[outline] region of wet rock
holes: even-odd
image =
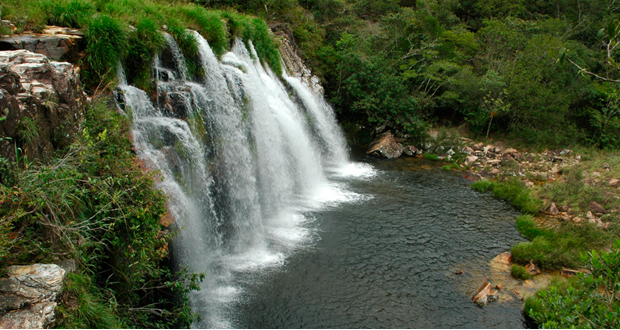
[[[408,156],[413,156],[422,152],[418,149],[414,146],[410,145],[403,147],[403,153],[404,153]]]
[[[594,201],[592,201],[589,203],[589,207],[592,212],[597,213],[603,214],[607,212],[601,205]]]
[[[476,292],[472,298],[473,302],[481,306],[485,306],[489,302],[497,300],[498,294],[496,290],[493,290],[491,285],[489,282],[485,281]]]
[[[546,213],[552,215],[556,215],[560,212],[559,211],[555,203],[551,203],[544,211]]]
[[[381,157],[391,159],[400,157],[403,151],[403,147],[397,142],[391,132],[387,132],[378,136],[370,145],[367,154],[378,157]]]
[[[540,270],[533,262],[532,259],[529,264],[525,266],[526,271],[528,271],[531,275],[535,275],[540,274],[541,271]]]
[[[512,293],[516,296],[514,297],[520,301],[523,301],[523,296],[520,292],[516,290],[512,290]]]
[[[471,172],[472,171],[464,171],[463,177],[467,180],[470,181],[478,181],[482,179],[482,178],[479,174]]]

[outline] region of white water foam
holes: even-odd
[[[345,203],[355,203],[370,198],[350,191],[344,183],[333,182],[328,178],[371,178],[376,172],[371,166],[349,162],[344,138],[330,106],[318,95],[296,78],[284,76],[291,89],[286,88],[271,70],[261,64],[251,43],[248,48],[238,39],[231,50],[218,60],[203,37],[194,31],[205,76],[201,83],[188,81],[185,61],[172,37],[166,36],[175,67],[165,67],[170,60],[155,59],[154,67],[158,95],[153,103],[147,93],[129,84],[119,66],[120,89],[125,110],[132,109],[134,120],[134,143],[138,151],[138,156],[161,171],[163,178],[158,184],[170,198],[169,209],[181,230],[173,245],[174,257],[180,269],[189,264],[190,271],[207,273],[200,292],[191,293],[190,304],[201,315],[203,321],[193,326],[226,328],[234,326],[227,313],[244,291],[236,283],[236,274],[259,271],[280,267],[291,253],[316,239],[311,212]]]

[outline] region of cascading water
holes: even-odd
[[[189,266],[190,271],[207,273],[200,290],[191,296],[191,306],[203,317],[198,327],[234,327],[227,312],[227,304],[236,298],[240,290],[234,283],[235,273],[256,270],[280,264],[297,246],[312,239],[312,233],[303,225],[309,221],[306,211],[316,209],[327,202],[342,202],[356,197],[328,179],[330,175],[362,175],[372,170],[352,164],[348,161],[346,144],[329,105],[299,79],[283,75],[289,90],[270,69],[261,65],[251,42],[235,41],[232,50],[218,60],[203,37],[194,31],[205,76],[201,83],[187,81],[184,59],[173,38],[167,35],[168,56],[156,57],[153,70],[157,88],[157,97],[154,101],[142,90],[128,85],[121,68],[119,72],[121,96],[118,103],[134,118],[134,143],[140,157],[163,174],[159,186],[170,196],[169,209],[181,231],[173,243],[174,258],[179,267]]]

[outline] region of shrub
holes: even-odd
[[[511,274],[514,278],[519,279],[525,280],[530,279],[531,275],[525,268],[525,267],[518,265],[514,264],[516,265],[512,265],[511,270]]]
[[[620,299],[617,294],[620,287],[620,239],[614,243],[611,252],[598,252],[594,249],[584,258],[588,269],[592,272],[591,276],[580,274],[569,280],[554,279],[548,288],[541,290],[534,296],[527,299],[525,306],[525,312],[544,328],[620,328]]]

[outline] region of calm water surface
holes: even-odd
[[[481,309],[471,302],[471,296],[488,272],[488,262],[495,256],[510,249],[511,245],[522,240],[514,225],[517,212],[510,206],[486,194],[475,193],[458,173],[440,170],[441,163],[416,159],[402,159],[394,161],[361,159],[378,169],[373,178],[340,180],[348,190],[365,196],[355,202],[331,206],[309,215],[314,219],[309,225],[315,236],[312,242],[294,252],[282,265],[265,270],[238,274],[237,281],[243,292],[238,300],[228,308],[233,327],[246,328],[525,328],[521,303],[516,301],[494,302]],[[456,270],[464,270],[464,275],[454,275]]]

